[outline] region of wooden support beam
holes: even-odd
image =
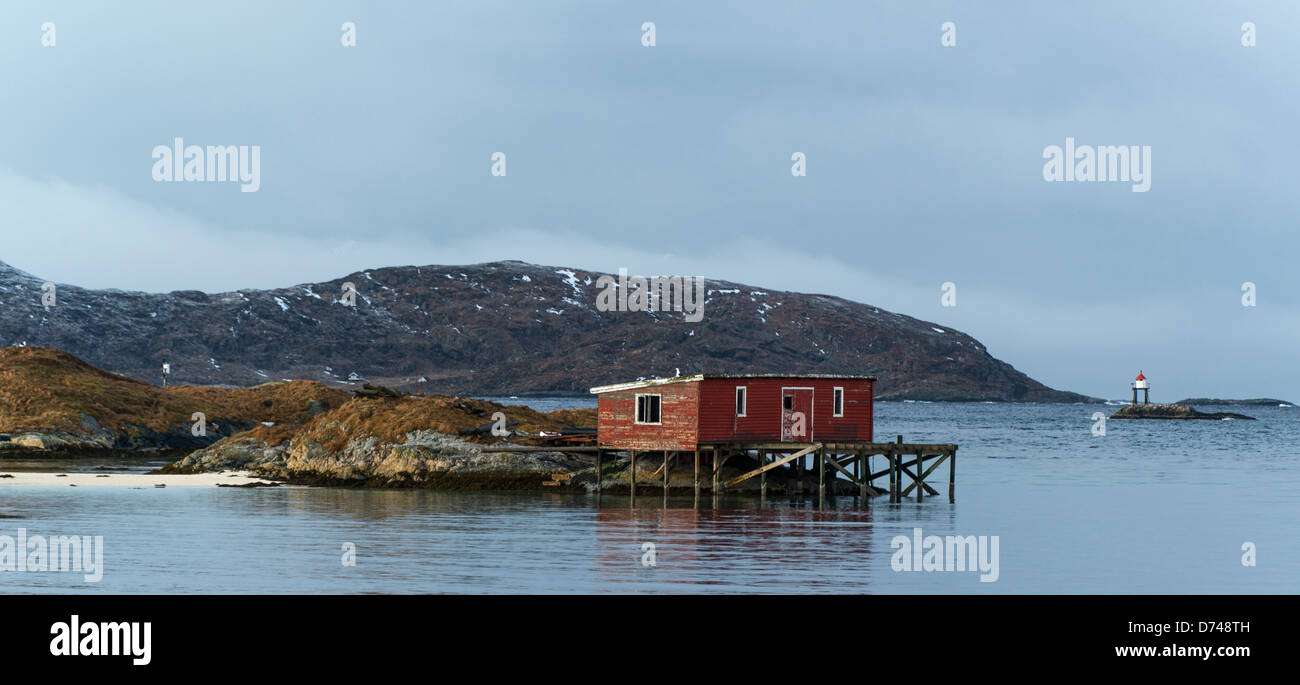
[[[928,469],[923,472],[920,478],[923,484],[924,479],[930,475],[939,466],[948,458],[948,455],[940,455],[936,461],[932,462]],[[903,493],[903,497],[909,495],[916,486],[916,480],[910,485],[909,485]],[[931,494],[937,495],[938,493],[932,489],[929,490]]]
[[[898,476],[897,472],[896,455],[891,451],[885,455],[888,461],[889,489],[890,503],[897,503],[897,492],[898,494],[897,481]]]
[[[813,451],[821,447],[821,444],[813,444],[798,451],[766,465],[725,482],[723,485],[727,487],[733,486],[760,474],[788,463]]]
[[[801,456],[791,462],[796,470],[796,484],[799,496],[803,496],[804,491],[803,485],[804,481],[804,457]]]
[[[660,476],[665,468],[668,462],[668,458],[671,452],[667,451],[662,451],[663,456],[663,460],[660,465],[651,475],[651,478]]]
[[[890,449],[902,444],[906,453],[910,453],[919,449],[928,453],[933,452],[937,453],[947,451],[956,446],[951,444],[935,444],[873,443],[837,443],[828,442],[823,443],[829,451],[841,450],[840,451],[863,449],[869,454],[886,454]]]
[[[915,470],[918,475],[915,478],[913,486],[920,486],[916,488],[916,499],[917,503],[921,503],[923,499],[926,490],[928,486],[924,483],[925,474],[922,470],[923,462],[923,454],[920,452],[916,452],[916,465]]]
[[[855,478],[859,485],[859,505],[860,507],[866,503],[866,482],[863,477],[866,472],[863,463],[865,459],[862,452],[859,450],[855,452],[855,457],[853,463]]]
[[[955,447],[949,455],[949,484],[948,495],[950,503],[955,502],[955,470],[956,450]]]
[[[712,493],[715,498],[719,495],[721,489],[719,480],[720,476],[720,470],[719,451],[717,447],[712,448],[713,463],[712,482],[713,480]]]
[[[890,473],[890,468],[885,468],[887,469],[872,474],[868,477],[872,480],[886,475]],[[916,462],[915,460],[909,461],[902,461],[901,454],[899,464],[899,465],[905,468],[915,466]],[[933,455],[929,455],[924,458],[926,460],[936,459],[942,456],[941,454],[935,454]]]
[[[813,443],[807,442],[741,442],[739,443],[708,443],[712,446],[716,446],[733,449],[765,449],[777,452],[786,452],[799,449]]]
[[[891,449],[891,453],[894,457],[895,464],[894,491],[894,501],[897,503],[901,502],[901,495],[902,487],[901,482],[903,466],[902,465],[902,455],[901,446],[903,442],[903,436],[898,434],[895,444]]]
[[[767,493],[767,474],[764,470],[760,475],[760,502],[766,499]],[[757,450],[758,458],[760,468],[766,465],[767,454],[767,450]]]
[[[603,472],[603,452],[597,450],[596,457],[596,492],[598,496],[602,493]]]
[[[884,455],[903,442],[891,442],[883,443],[822,441],[822,445],[832,452],[847,452],[862,449],[869,455]],[[772,452],[783,454],[806,447],[809,443],[795,443],[745,442],[743,443],[704,443],[705,448],[719,447],[726,449],[766,449]],[[953,444],[929,443],[905,444],[905,451],[909,453],[919,450],[929,453],[939,453],[950,451],[957,446]],[[550,451],[563,451],[559,448],[529,448]],[[593,448],[574,448],[578,449],[595,449]]]
[[[635,499],[636,489],[636,459],[637,453],[634,449],[631,453],[630,476],[630,496]]]
[[[696,499],[698,500],[701,489],[700,466],[700,450],[697,448],[694,452],[694,494]]]
[[[907,466],[900,464],[899,468],[900,470],[900,481],[899,486],[901,489],[901,475],[906,474],[913,482],[913,487],[908,487],[905,492],[900,490],[899,498],[904,497],[913,490],[917,476],[907,467],[916,463],[914,462],[908,462]],[[934,496],[938,496],[940,494],[930,486],[927,484],[921,483],[925,493]]]
[[[858,481],[847,469],[841,466],[832,456],[828,455],[824,457],[827,463],[835,469],[842,473],[852,482],[857,483]]]
[[[825,459],[824,448],[819,446],[816,453],[816,467],[818,474],[818,509],[824,508],[825,490]]]
[[[671,466],[670,461],[675,455],[675,453],[666,451],[664,453],[663,463],[661,467],[663,471],[663,486],[665,498],[667,496],[669,489],[669,479]]]

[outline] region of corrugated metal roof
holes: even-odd
[[[593,387],[589,389],[590,394],[594,394],[685,382],[697,382],[705,379],[726,378],[736,379],[747,378],[771,378],[847,380],[877,380],[877,376],[869,375],[823,374],[797,374],[759,373],[757,374],[698,374],[665,378],[657,378]]]

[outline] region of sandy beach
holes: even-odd
[[[90,487],[123,487],[150,488],[162,485],[169,487],[216,487],[220,485],[243,485],[251,483],[270,483],[266,480],[250,476],[247,471],[229,471],[188,475],[162,475],[131,473],[112,473],[70,472],[66,473],[46,472],[0,472],[0,486],[67,486]]]

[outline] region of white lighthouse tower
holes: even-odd
[[[1138,391],[1141,390],[1143,394],[1143,404],[1149,404],[1149,383],[1141,370],[1132,384],[1133,392],[1133,405],[1138,404],[1137,399]]]

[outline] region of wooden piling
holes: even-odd
[[[701,489],[700,468],[700,452],[698,448],[694,451],[694,495],[697,501],[699,497]]]
[[[603,471],[603,451],[597,451],[596,456],[596,493],[598,497],[602,491]]]
[[[916,499],[917,503],[921,503],[923,498],[925,488],[924,481],[924,474],[922,470],[923,462],[923,455],[919,450],[916,454],[915,479],[916,491]]]
[[[800,457],[793,462],[792,463],[796,471],[796,484],[797,492],[801,497],[804,493],[803,483],[804,481],[804,457]]]
[[[889,461],[890,497],[890,503],[899,503],[899,480],[901,475],[898,462],[899,458],[899,454],[895,448],[891,447],[889,453],[886,455]]]
[[[812,496],[813,490],[803,490],[802,477],[810,469],[815,472],[817,507],[825,508],[828,498],[834,504],[836,480],[841,476],[858,485],[857,492],[851,493],[863,504],[870,503],[872,495],[884,495],[884,490],[873,484],[876,479],[888,477],[889,503],[900,503],[911,495],[913,489],[919,489],[918,501],[943,495],[928,483],[945,460],[949,460],[949,501],[955,501],[955,453],[958,446],[950,444],[906,444],[899,440],[882,443],[869,443],[857,441],[831,441],[812,443],[789,443],[757,441],[745,443],[716,443],[699,445],[693,453],[693,480],[695,493],[701,493],[706,485],[701,460],[707,458],[703,451],[711,450],[714,506],[719,506],[719,497],[725,489],[755,478],[759,479],[759,493],[764,505],[768,492],[767,471],[795,469],[794,480],[802,496]],[[724,480],[721,471],[728,458],[738,454],[752,456],[758,467]],[[671,469],[683,453],[679,451],[665,451],[663,464],[665,496],[671,491]],[[889,463],[878,472],[872,469],[875,455],[882,455]],[[635,492],[635,471],[629,478],[631,489]],[[814,459],[807,467],[803,463],[804,457]],[[633,460],[642,455],[629,452]],[[905,474],[911,483],[903,483]],[[658,475],[657,468],[651,479]],[[530,448],[539,450],[555,448]]]
[[[818,475],[818,509],[824,508],[825,492],[825,448],[819,448],[816,453],[816,467]]]
[[[634,449],[631,453],[630,478],[630,496],[635,499],[636,489],[636,459],[637,453]]]
[[[719,449],[715,447],[712,448],[713,464],[713,469],[712,478],[713,482],[712,489],[712,493],[715,499],[717,498],[720,492],[720,485],[719,474],[720,470],[719,459]]]
[[[858,450],[855,465],[855,473],[859,481],[859,489],[860,507],[865,506],[868,502],[868,481],[870,472],[867,463],[867,456],[863,450]]]
[[[948,457],[949,461],[949,483],[948,494],[949,502],[951,503],[955,502],[955,467],[956,451],[955,449],[950,452]]]
[[[672,457],[674,453],[666,451],[665,450],[663,460],[663,487],[665,499],[668,495],[669,489],[669,475]]]
[[[902,463],[903,459],[903,454],[900,447],[895,447],[891,452],[893,459],[894,476],[893,479],[894,495],[893,500],[896,503],[901,503],[902,497],[902,489],[901,480],[903,473]],[[903,436],[898,434],[895,445],[900,446],[903,444]]]

